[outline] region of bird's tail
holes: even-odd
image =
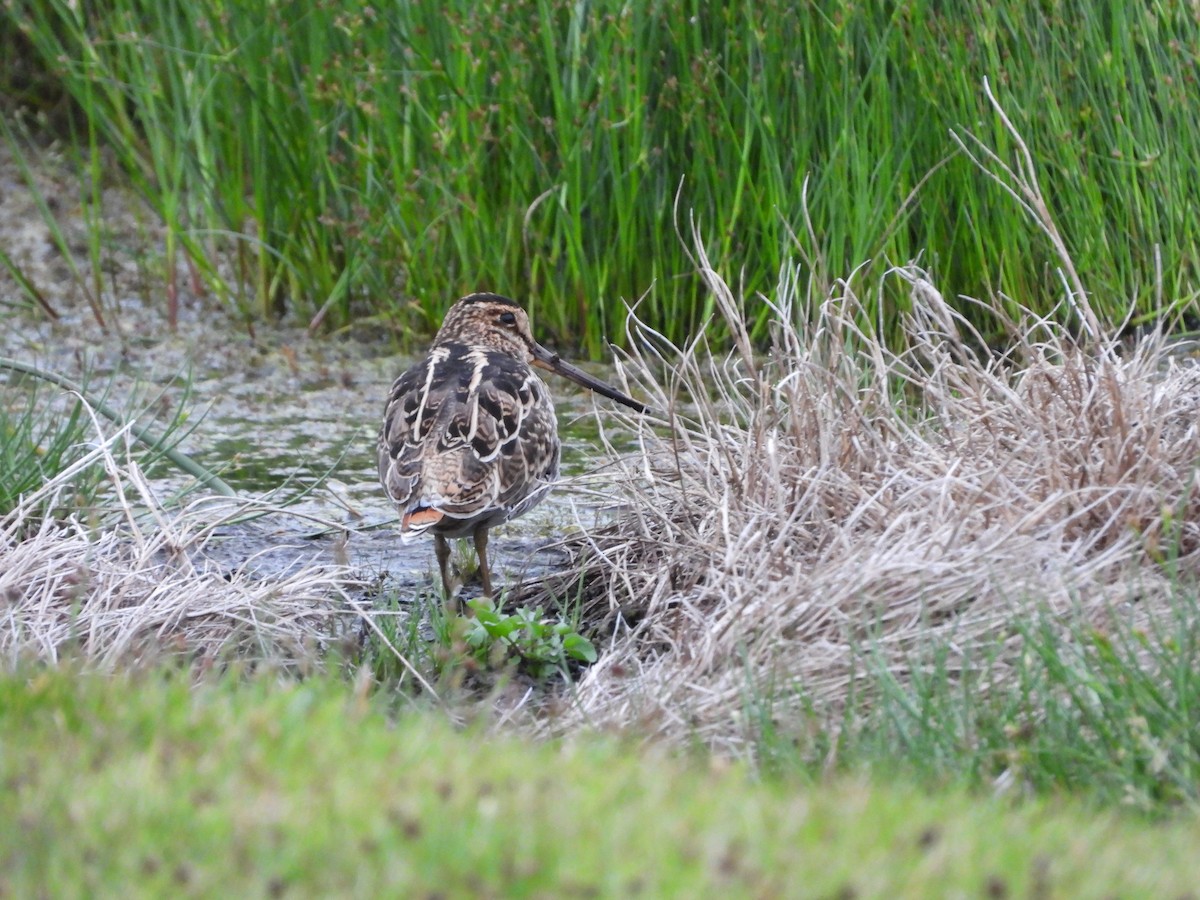
[[[445,517],[444,513],[432,507],[426,506],[416,506],[408,510],[403,516],[401,522],[401,541],[407,543],[420,537],[437,524]]]

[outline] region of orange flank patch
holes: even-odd
[[[401,526],[403,530],[427,528],[435,524],[445,517],[442,512],[430,507],[424,507],[408,511],[403,515]]]

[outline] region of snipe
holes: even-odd
[[[395,380],[389,395],[377,447],[380,481],[401,514],[401,539],[406,543],[431,532],[446,597],[451,597],[448,538],[473,536],[484,592],[492,597],[493,585],[487,557],[488,529],[527,512],[544,498],[559,474],[560,447],[553,400],[532,366],[555,372],[642,413],[647,407],[567,362],[534,341],[527,314],[515,301],[495,294],[479,293],[462,298],[449,309],[427,355]]]

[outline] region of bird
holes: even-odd
[[[377,449],[379,479],[400,514],[400,539],[407,544],[431,533],[446,599],[452,598],[448,538],[473,537],[484,595],[494,597],[487,552],[489,529],[526,513],[544,499],[559,476],[561,447],[552,397],[533,367],[554,372],[643,414],[648,407],[571,364],[534,340],[528,315],[518,302],[495,293],[473,293],[456,301],[447,312],[427,354],[394,381],[387,398]]]

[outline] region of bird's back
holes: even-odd
[[[403,373],[392,386],[377,447],[380,480],[402,514],[402,537],[411,537],[430,530],[449,536],[466,535],[478,524],[496,524],[521,514],[541,500],[559,473],[559,448],[554,411],[546,387],[527,364],[501,351],[452,341],[435,345],[426,358]]]

